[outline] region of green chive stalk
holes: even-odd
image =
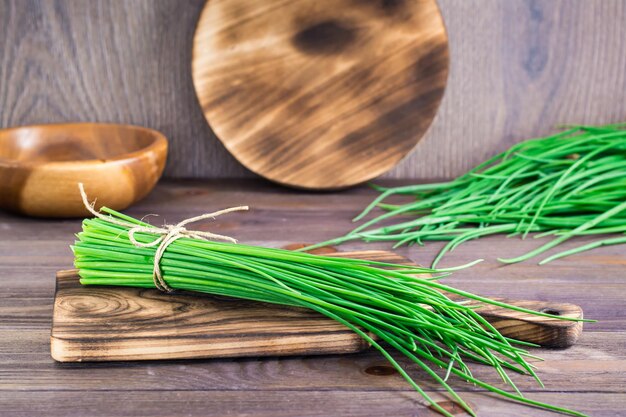
[[[475,311],[476,303],[492,304],[542,316],[568,320],[576,320],[503,304],[440,284],[439,279],[459,268],[435,269],[355,259],[313,255],[307,253],[182,237],[168,245],[158,263],[162,277],[170,288],[306,308],[316,311],[345,325],[377,349],[420,394],[442,415],[452,417],[411,377],[394,357],[400,355],[407,358],[444,388],[452,399],[473,416],[477,415],[446,381],[452,375],[507,398],[532,406],[576,416],[584,416],[578,412],[523,397],[507,373],[514,372],[529,375],[541,383],[528,359],[539,359],[526,349],[530,344],[506,338]],[[103,207],[108,216],[84,220],[82,230],[72,248],[82,284],[156,288],[153,276],[156,247],[139,247],[131,242],[128,233],[132,225],[151,227],[147,224]],[[472,375],[469,362],[491,366],[511,390],[486,383]],[[146,244],[154,241],[160,236],[143,231],[132,234],[136,242]],[[456,294],[475,302],[454,301],[445,294]],[[120,219],[128,225],[119,225]]]
[[[444,255],[466,241],[496,234],[527,237],[528,233],[537,233],[535,237],[554,236],[549,242],[525,254],[509,258],[498,258],[502,263],[514,263],[534,258],[576,236],[599,236],[593,242],[568,250],[557,253],[542,260],[540,264],[602,246],[626,243],[626,124],[600,126],[574,126],[552,136],[524,141],[489,159],[453,181],[439,183],[411,185],[391,188],[374,187],[382,193],[353,221],[360,221],[377,206],[387,211],[360,225],[344,236],[311,246],[303,250],[355,240],[370,242],[383,241],[395,242],[394,247],[417,244],[422,245],[428,241],[448,241],[432,263],[434,268]],[[388,204],[383,201],[395,195],[411,196],[413,201],[403,204]],[[606,238],[605,234],[618,235]]]

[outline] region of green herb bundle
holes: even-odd
[[[524,398],[506,372],[508,371],[531,375],[540,382],[527,358],[536,358],[525,349],[528,344],[506,338],[474,311],[477,305],[454,301],[442,292],[460,295],[466,299],[548,317],[563,318],[508,305],[449,287],[437,281],[453,269],[438,270],[355,259],[321,256],[291,251],[181,237],[169,244],[157,262],[162,278],[169,288],[206,293],[311,309],[345,325],[375,347],[422,396],[441,414],[451,417],[450,413],[437,404],[415,381],[392,356],[391,350],[406,357],[447,390],[450,396],[472,415],[473,411],[446,381],[453,374],[480,387],[522,403],[582,417],[578,412]],[[109,216],[85,220],[73,249],[82,284],[155,288],[154,262],[158,247],[137,247],[148,244],[163,236],[159,232],[150,233],[152,226],[104,207]],[[509,391],[480,380],[472,375],[468,362],[490,365],[513,390]],[[139,225],[141,229],[130,233],[133,225]]]
[[[549,137],[530,140],[516,144],[506,151],[489,159],[467,173],[450,182],[413,185],[391,188],[376,187],[381,193],[354,221],[361,220],[376,206],[388,211],[359,226],[344,236],[314,245],[308,249],[358,239],[366,241],[394,241],[396,246],[416,244],[422,245],[426,241],[448,241],[431,265],[435,267],[442,256],[466,241],[494,234],[520,235],[525,238],[530,232],[538,232],[537,237],[552,235],[553,239],[536,249],[517,257],[499,260],[505,263],[520,262],[541,254],[575,236],[619,234],[610,238],[602,237],[579,247],[557,253],[542,260],[540,264],[601,246],[626,243],[626,125],[576,126]],[[414,196],[414,201],[399,205],[384,204],[383,200],[394,195]]]

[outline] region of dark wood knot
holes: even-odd
[[[544,313],[556,316],[560,316],[561,315],[561,311],[555,308],[551,307],[545,307],[540,310],[541,313]]]
[[[397,373],[397,371],[393,366],[387,365],[373,365],[368,367],[363,371],[366,373],[370,375],[379,376],[387,376],[392,375]]]
[[[308,54],[319,55],[332,55],[345,51],[348,47],[354,43],[357,37],[357,30],[345,23],[335,20],[326,20],[310,26],[302,30],[295,34],[292,40],[293,45],[301,51]]]
[[[438,401],[437,404],[442,408],[451,414],[460,414],[465,413],[465,409],[459,404],[453,401],[449,400],[445,400],[443,401]],[[427,406],[429,409],[438,413],[438,414],[442,414],[435,407],[433,404]]]

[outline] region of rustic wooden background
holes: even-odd
[[[170,177],[243,177],[252,175],[231,158],[207,126],[194,94],[190,71],[191,47],[194,26],[205,0],[106,0],[0,0],[0,127],[37,123],[72,121],[99,121],[133,123],[162,130],[171,139],[171,152],[166,174]],[[620,0],[438,0],[449,32],[451,55],[451,72],[445,97],[437,117],[426,137],[412,154],[387,176],[399,178],[431,178],[457,175],[494,152],[529,136],[548,133],[556,124],[617,122],[626,120],[626,1]]]

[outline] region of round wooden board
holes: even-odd
[[[315,189],[330,189],[351,186],[371,179],[390,169],[412,150],[429,126],[442,99],[448,71],[448,48],[446,31],[435,0],[209,0],[202,11],[194,38],[192,68],[193,82],[205,116],[213,130],[229,151],[247,168],[271,180],[290,186]]]

